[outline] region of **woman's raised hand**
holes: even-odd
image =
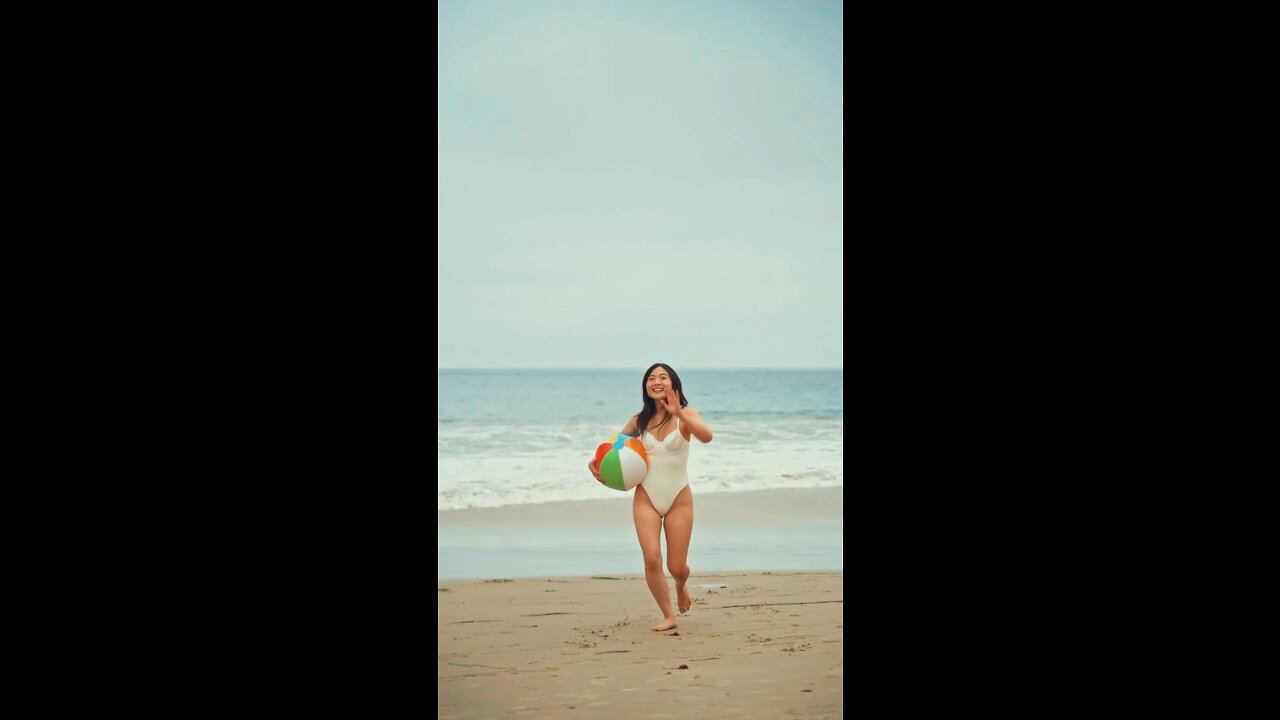
[[[668,414],[677,417],[681,417],[681,405],[678,391],[668,386],[663,401],[663,406]]]

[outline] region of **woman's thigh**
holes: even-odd
[[[672,560],[678,560],[677,566],[683,564],[687,557],[693,524],[693,501],[690,487],[686,486],[679,494],[663,520],[667,543],[667,555],[669,564]]]
[[[663,523],[663,518],[657,512],[643,487],[637,487],[633,501],[633,514],[637,535],[646,560],[652,560],[661,561],[661,553],[660,536]]]

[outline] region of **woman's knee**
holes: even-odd
[[[654,555],[652,556],[645,556],[644,560],[646,573],[662,573],[662,561],[660,555]]]
[[[681,576],[688,572],[687,564],[670,561],[667,567],[672,576]]]

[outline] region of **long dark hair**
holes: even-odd
[[[671,388],[677,391],[681,407],[686,407],[689,403],[683,391],[682,382],[675,370],[663,363],[655,363],[646,370],[642,379],[642,398],[644,405],[637,418],[637,437],[643,436],[648,424],[656,414],[657,404],[647,393],[647,380],[650,374],[658,367],[664,368],[670,376],[671,382]]]

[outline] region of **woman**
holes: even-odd
[[[664,631],[677,627],[676,615],[662,568],[660,533],[665,526],[667,550],[667,568],[676,582],[677,600],[680,613],[687,612],[693,601],[687,587],[690,571],[686,563],[693,522],[693,502],[687,475],[688,450],[691,436],[706,444],[712,440],[712,432],[684,396],[681,380],[673,369],[658,362],[648,369],[642,382],[643,409],[630,419],[620,433],[641,438],[649,459],[648,472],[643,482],[636,487],[633,502],[633,518],[643,554],[647,584],[664,617],[664,621],[653,627],[653,631]],[[598,482],[604,483],[593,458],[588,463],[589,469]]]

